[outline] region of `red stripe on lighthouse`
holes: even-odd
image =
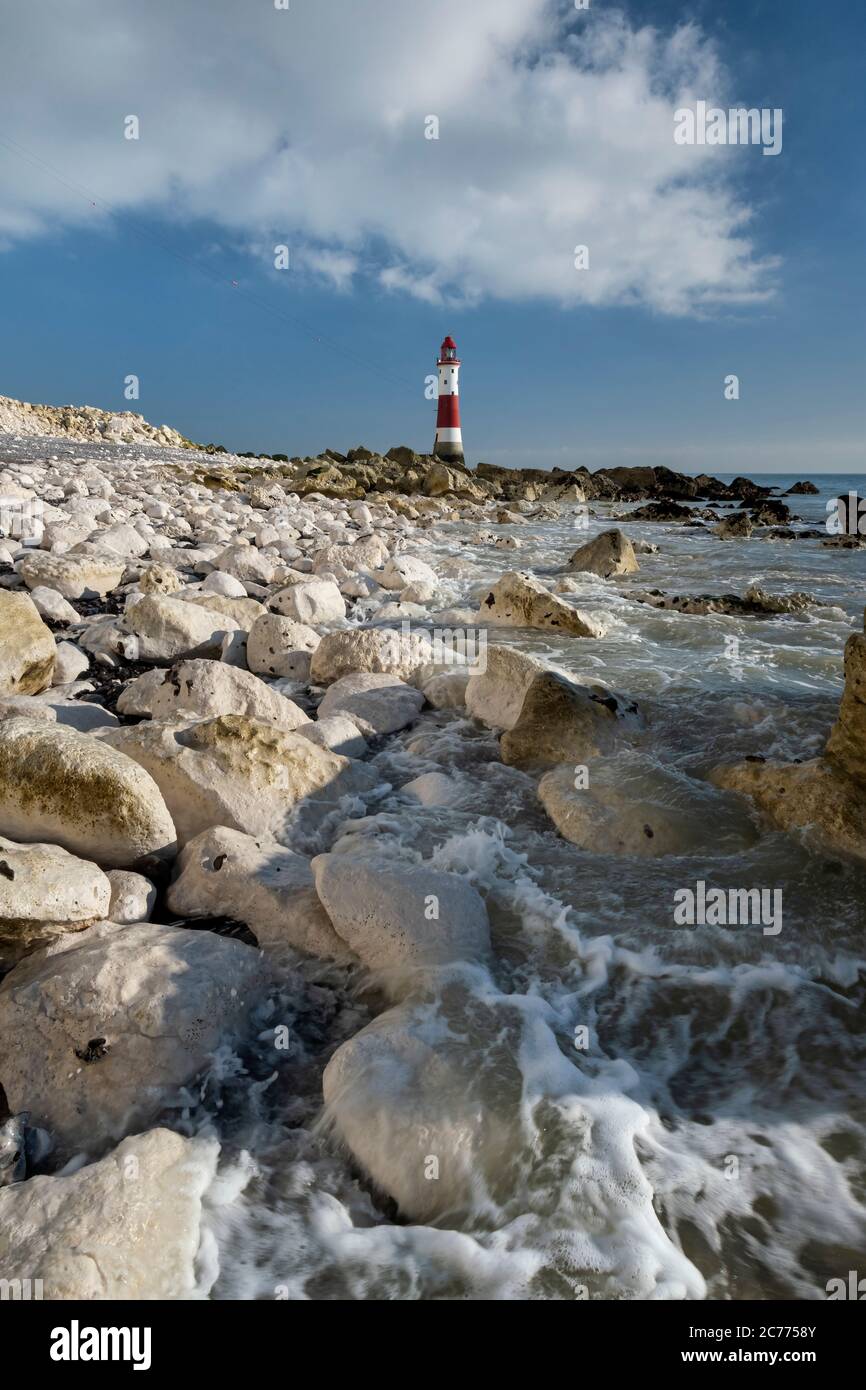
[[[438,399],[438,405],[437,428],[459,428],[460,424],[459,401],[459,395],[440,395]]]

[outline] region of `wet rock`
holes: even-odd
[[[344,941],[336,933],[316,894],[310,861],[267,837],[256,837],[218,825],[197,836],[186,845],[178,859],[175,878],[168,891],[168,908],[183,918],[229,916],[248,924],[266,955],[285,954],[287,949],[301,950],[319,958],[347,959],[350,954]]]
[[[544,670],[543,664],[537,659],[515,648],[499,645],[492,645],[487,648],[484,669],[470,678],[466,686],[465,701],[468,713],[491,728],[506,730],[512,728],[519,718],[527,691],[535,678]]]
[[[502,998],[487,1004],[467,991],[456,990],[441,1006],[405,1003],[383,1014],[337,1049],[322,1077],[327,1116],[377,1189],[393,1197],[404,1220],[426,1223],[446,1218],[453,1229],[462,1212],[515,1188],[516,1174],[510,1171],[509,1156],[519,1151],[524,1087],[519,1062],[525,1029],[519,1010]],[[436,1158],[436,1181],[430,1180],[430,1156]]]
[[[715,534],[722,540],[746,539],[751,536],[753,528],[753,522],[749,514],[743,511],[738,511],[724,518],[715,529]]]
[[[573,763],[560,765],[541,777],[538,792],[541,802],[562,837],[590,853],[645,858],[706,853],[740,853],[756,839],[747,814],[704,784],[631,753],[591,762],[588,767],[576,768]]]
[[[800,613],[818,605],[818,601],[806,593],[798,592],[787,595],[771,595],[756,585],[752,585],[742,597],[734,594],[673,596],[664,594],[660,590],[632,591],[629,596],[634,601],[660,609],[695,615],[718,613],[740,616],[766,617]]]
[[[381,586],[389,590],[402,590],[420,583],[429,585],[434,592],[438,587],[438,577],[431,567],[423,561],[407,555],[401,555],[389,559],[382,573],[378,578]]]
[[[511,571],[502,576],[492,587],[479,606],[478,619],[479,624],[545,629],[573,636],[594,637],[601,635],[601,629],[595,620],[569,605],[548,590],[531,575]]]
[[[844,853],[866,861],[866,786],[848,775],[827,759],[817,758],[796,765],[772,761],[742,763],[717,767],[711,774],[713,784],[749,797],[763,817],[773,825],[787,831],[800,832],[818,848],[835,853]]]
[[[149,923],[122,925],[105,922],[58,940],[23,960],[0,985],[0,1035],[4,1040],[3,1082],[11,1110],[28,1109],[35,1122],[52,1132],[62,1153],[83,1149],[93,1154],[148,1123],[209,1065],[221,1041],[238,1039],[246,1027],[248,1016],[271,980],[258,952],[240,942],[215,935]]]
[[[583,762],[613,748],[623,735],[638,728],[637,707],[603,687],[579,685],[552,671],[544,671],[534,676],[526,691],[519,715],[512,726],[499,740],[503,762],[514,766],[547,765],[568,762]]]
[[[861,782],[866,783],[866,636],[858,633],[851,635],[846,643],[844,664],[845,684],[837,720],[832,729],[827,746],[827,754],[840,769]]]
[[[424,703],[423,693],[390,675],[382,673],[356,673],[341,678],[329,687],[319,707],[319,717],[341,714],[348,716],[364,735],[369,737],[396,732],[410,724],[417,718]]]
[[[479,894],[465,879],[424,866],[407,865],[348,854],[322,854],[312,861],[317,893],[337,933],[369,968],[376,971],[389,991],[399,995],[414,971],[442,966],[456,961],[484,959],[490,948],[489,925],[485,905]]]
[[[567,562],[567,568],[573,571],[590,572],[602,578],[638,572],[639,567],[631,541],[617,528],[602,533],[575,551]]]
[[[212,1139],[187,1139],[164,1128],[127,1138],[103,1159],[66,1175],[40,1176],[0,1191],[0,1262],[4,1279],[33,1288],[33,1281],[41,1281],[43,1299],[55,1301],[186,1300],[196,1294],[195,1261],[201,1237],[202,1197],[215,1177],[219,1145]]]

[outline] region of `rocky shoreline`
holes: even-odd
[[[181,1298],[207,1293],[195,1270],[202,1206],[220,1161],[217,1139],[175,1132],[170,1119],[225,1045],[272,1029],[274,978],[312,959],[374,984],[377,1016],[335,1041],[322,1079],[326,1124],[377,1194],[410,1222],[446,1222],[489,1182],[518,1117],[487,1101],[474,1067],[479,1048],[516,1054],[524,1025],[520,998],[498,992],[491,975],[499,947],[487,902],[468,876],[422,860],[379,857],[343,827],[371,813],[383,791],[370,756],[432,709],[496,734],[502,763],[531,775],[550,828],[580,850],[649,857],[685,852],[703,808],[676,792],[662,810],[601,771],[648,739],[647,718],[629,693],[573,678],[506,640],[526,629],[590,646],[603,633],[595,614],[575,606],[575,575],[631,584],[653,545],[618,529],[628,519],[704,526],[724,543],[791,520],[788,506],[751,481],[685,477],[665,469],[467,470],[407,450],[328,452],[312,460],[215,459],[166,438],[163,457],[112,453],[110,430],[98,455],[45,441],[44,457],[16,458],[17,440],[0,441],[0,492],[13,519],[38,517],[42,536],[0,536],[0,1109],[0,1274],[43,1279],[47,1298]],[[866,792],[863,636],[849,642],[842,713],[823,757],[789,767],[753,762],[718,769],[714,785],[749,796],[769,823],[810,830],[818,850],[866,858],[862,811]],[[460,521],[490,536],[491,550],[519,548],[518,530],[549,514],[588,517],[587,503],[598,503],[600,527],[555,576],[501,568],[458,606],[427,551],[428,534]],[[744,595],[665,596],[657,590],[627,590],[634,602],[689,614],[798,615],[814,602],[807,593],[778,598],[753,585]],[[450,778],[431,771],[401,788],[425,806],[449,801]],[[758,832],[746,801],[735,798],[735,834],[750,844]],[[430,1150],[449,1154],[440,1181],[429,1182]],[[732,507],[748,524],[727,525],[708,505]],[[220,919],[246,927],[242,935],[197,928]],[[700,1282],[683,1259],[682,1286],[700,1297]],[[597,766],[589,795],[574,770]],[[554,1072],[557,1040],[544,1041]]]

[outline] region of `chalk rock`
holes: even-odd
[[[422,665],[431,660],[432,648],[430,638],[426,632],[405,633],[389,628],[347,629],[325,635],[315,650],[311,663],[311,680],[318,685],[326,685],[353,673],[364,672],[382,673],[407,679]]]
[[[278,592],[271,601],[273,609],[278,613],[299,623],[311,625],[340,621],[346,617],[345,601],[337,585],[333,580],[320,578],[302,581]]]
[[[478,622],[502,626],[534,628],[554,631],[572,636],[595,637],[602,635],[602,629],[594,619],[573,608],[547,589],[533,576],[516,572],[509,572],[501,577],[492,587],[481,603],[478,614]]]
[[[601,753],[610,751],[625,731],[639,727],[636,706],[602,687],[579,685],[551,670],[536,675],[527,689],[517,721],[501,737],[500,748],[503,761],[510,765],[521,766],[532,764],[548,765],[569,762],[583,762]]]
[[[441,671],[424,679],[420,686],[425,698],[432,707],[440,709],[465,707],[469,681],[473,678],[472,669],[456,670]]]
[[[148,1123],[208,1066],[222,1040],[235,1041],[271,979],[258,952],[241,942],[207,933],[147,923],[124,925],[102,922],[84,931],[63,937],[23,960],[0,985],[0,1035],[4,1039],[3,1083],[12,1112],[29,1109],[33,1123],[53,1132],[61,1152],[82,1149],[94,1153]]]
[[[479,894],[464,878],[422,866],[407,865],[348,854],[324,854],[312,861],[318,895],[338,935],[342,938],[369,968],[381,974],[388,989],[399,994],[409,971],[446,965],[457,961],[483,959],[491,948],[487,910]]]
[[[676,770],[664,769],[654,762],[626,754],[589,763],[588,769],[566,763],[546,773],[539,782],[538,797],[560,834],[571,843],[595,854],[622,855],[646,858],[707,853],[728,854],[741,853],[755,842],[756,835],[747,815],[732,797],[723,797],[706,783],[697,782]]]
[[[186,725],[146,722],[109,731],[99,740],[121,750],[143,767],[156,782],[172,813],[181,845],[214,825],[222,825],[254,835],[271,835],[282,841],[290,834],[297,807],[304,802],[310,817],[327,814],[344,795],[355,795],[371,788],[376,782],[375,774],[364,766],[320,748],[296,732],[238,715],[227,715]]]
[[[568,562],[568,569],[575,571],[589,572],[603,578],[638,572],[639,567],[631,541],[617,528],[602,533],[581,547],[572,554]]]
[[[320,641],[320,637],[311,627],[275,613],[267,613],[252,624],[247,642],[247,660],[250,670],[260,675],[305,680],[309,678],[312,656]]]
[[[149,921],[156,903],[157,891],[153,883],[142,874],[123,870],[110,870],[107,875],[111,889],[111,896],[109,908],[103,915],[113,922],[123,924]]]
[[[142,594],[159,593],[168,595],[181,591],[184,587],[184,582],[180,574],[172,566],[155,563],[147,566],[142,572],[138,581],[138,589]]]
[[[168,891],[168,908],[182,918],[229,916],[249,925],[266,954],[278,954],[291,947],[321,958],[348,958],[346,943],[336,934],[316,894],[310,861],[266,836],[255,837],[223,826],[215,826],[192,839],[177,860],[176,876]]]
[[[131,605],[124,616],[123,625],[135,641],[128,643],[127,659],[166,664],[189,656],[218,656],[223,637],[227,631],[236,630],[240,625],[217,612],[186,601],[159,594],[149,594]]]
[[[472,675],[466,687],[465,700],[468,713],[491,728],[506,730],[512,728],[519,718],[527,692],[534,679],[546,669],[539,660],[515,648],[499,645],[491,645],[486,649],[484,670]]]
[[[188,1300],[196,1296],[195,1261],[200,1242],[202,1198],[215,1177],[219,1145],[214,1139],[188,1139],[164,1128],[129,1137],[101,1160],[66,1175],[33,1177],[27,1182],[0,1189],[0,1266],[7,1281],[42,1281],[42,1298],[53,1301]]]
[[[111,892],[109,880],[96,864],[76,857],[54,844],[22,844],[0,837],[0,955],[6,966],[20,954],[53,937],[88,927],[108,914]]]
[[[428,584],[433,592],[438,588],[439,582],[435,571],[423,561],[407,555],[399,555],[388,560],[379,581],[384,588],[398,591],[419,583]]]
[[[90,664],[88,656],[72,642],[65,641],[57,644],[55,652],[55,662],[53,680],[53,685],[67,685],[77,680],[89,670]]]
[[[394,1198],[404,1220],[426,1223],[445,1216],[453,1230],[460,1214],[501,1190],[508,1156],[521,1149],[521,1114],[524,1086],[518,1062],[525,1029],[520,1014],[502,995],[493,1005],[455,987],[440,1004],[403,1004],[381,1015],[337,1049],[322,1076],[326,1115],[377,1188]],[[438,1181],[429,1180],[429,1156],[438,1158]]]
[[[358,673],[343,677],[330,686],[320,704],[318,712],[320,717],[341,714],[348,716],[364,735],[368,737],[396,732],[410,724],[417,718],[424,703],[423,692],[405,684],[396,677],[382,673]]]
[[[318,719],[298,726],[297,732],[317,745],[349,758],[361,758],[367,753],[368,744],[356,725],[348,716],[337,714]]]
[[[213,660],[193,659],[181,662],[169,668],[146,672],[128,685],[116,702],[120,713],[166,720],[181,717],[204,719],[224,714],[238,714],[294,729],[309,718],[298,706],[250,672]]]
[[[80,552],[56,555],[41,551],[30,552],[15,566],[28,588],[47,587],[55,590],[68,600],[103,597],[118,587],[122,581],[126,563],[122,558],[94,549],[86,549]]]
[[[831,853],[842,853],[866,861],[866,786],[841,770],[835,762],[821,757],[797,764],[763,761],[718,766],[709,776],[713,784],[749,797],[763,817],[773,825],[789,832],[801,833],[819,849]]]
[[[29,595],[0,589],[0,695],[33,695],[45,689],[52,683],[55,660],[55,643],[52,633],[42,620],[36,607]]]
[[[0,721],[0,833],[22,842],[51,842],[106,867],[127,867],[150,854],[173,855],[177,842],[170,814],[154,780],[135,762],[103,741],[68,728],[23,718]]]
[[[91,541],[112,554],[128,559],[140,558],[148,552],[149,542],[134,526],[124,523],[119,523],[108,528],[96,532],[90,537]]]
[[[37,586],[30,590],[30,596],[41,617],[55,622],[76,623],[80,620],[78,612],[57,590],[42,586]]]
[[[228,630],[237,630],[248,632],[256,621],[267,612],[263,604],[252,597],[230,597],[212,592],[182,594],[184,600],[225,618],[224,627]]]

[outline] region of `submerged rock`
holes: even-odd
[[[517,766],[558,764],[566,761],[582,763],[602,752],[611,750],[624,733],[639,728],[636,705],[600,686],[588,687],[577,684],[551,670],[536,675],[527,689],[517,721],[501,736],[500,749],[504,763]]]
[[[501,996],[489,1003],[456,985],[438,1005],[403,1004],[381,1015],[335,1051],[322,1077],[327,1117],[378,1189],[396,1200],[402,1217],[418,1223],[446,1219],[450,1227],[458,1227],[461,1212],[511,1198],[519,1181],[515,1169],[520,1151],[524,1082],[519,1062],[525,1032],[520,1009]]]
[[[635,601],[663,610],[671,610],[693,615],[705,615],[713,613],[761,617],[800,613],[821,604],[812,596],[803,592],[797,592],[787,595],[772,595],[753,584],[742,597],[734,594],[673,596],[664,594],[659,590],[633,591],[629,596]]]
[[[747,816],[710,788],[674,770],[665,769],[652,760],[628,754],[593,762],[582,770],[571,764],[560,765],[540,778],[538,797],[562,837],[590,853],[648,858],[703,853],[740,853],[757,838]]]

